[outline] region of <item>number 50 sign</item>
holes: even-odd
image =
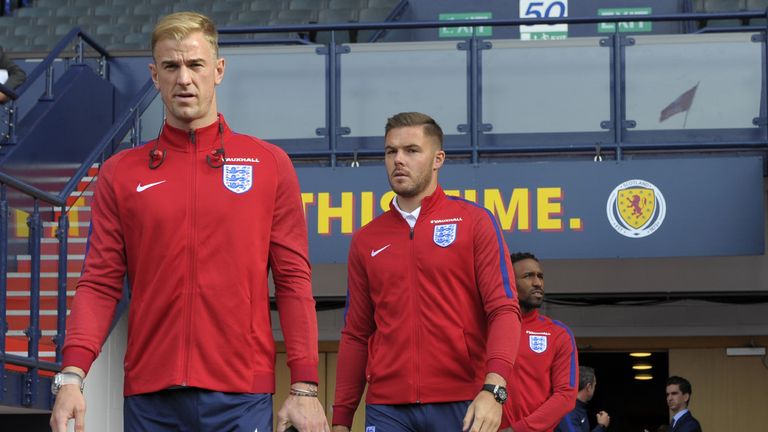
[[[568,0],[520,0],[520,9],[519,14],[522,19],[528,18],[532,19],[545,18],[559,18],[568,16]],[[540,24],[538,25],[528,25],[520,27],[521,40],[537,40],[566,39],[568,32],[568,24],[556,24],[552,25]]]

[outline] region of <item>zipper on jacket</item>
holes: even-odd
[[[192,309],[194,301],[196,278],[196,267],[195,263],[196,253],[196,211],[197,167],[197,149],[195,131],[191,130],[189,133],[189,140],[192,145],[191,157],[192,177],[190,184],[189,195],[190,214],[189,241],[189,268],[187,273],[189,276],[189,283],[187,287],[187,296],[186,307],[184,312],[184,319],[185,333],[184,337],[186,348],[183,352],[185,365],[183,369],[182,386],[188,386],[189,377],[192,337],[191,325],[192,317]]]
[[[414,367],[415,371],[414,378],[416,395],[415,396],[415,403],[420,403],[420,352],[419,347],[421,346],[420,341],[420,324],[419,320],[421,315],[420,313],[418,281],[417,273],[415,266],[411,266],[411,290],[413,309],[412,307],[413,318],[415,323],[414,328],[414,340],[413,344],[414,360]],[[416,263],[416,243],[411,241],[411,258],[408,262]],[[410,227],[409,238],[414,241],[415,228],[415,224],[414,227]]]

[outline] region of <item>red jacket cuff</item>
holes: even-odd
[[[495,373],[500,375],[507,381],[507,385],[510,386],[510,378],[512,370],[512,366],[506,362],[502,360],[498,359],[489,359],[486,364],[486,373]]]
[[[333,410],[332,425],[340,425],[345,426],[351,428],[353,421],[355,412],[339,406],[335,406]]]
[[[318,364],[308,365],[303,365],[294,365],[290,367],[291,371],[291,383],[302,382],[319,383],[318,374]]]
[[[80,347],[67,347],[62,350],[62,367],[74,366],[80,368],[87,374],[94,361],[97,356],[90,351]]]
[[[511,425],[513,431],[516,432],[531,432],[531,431],[527,426],[523,420],[521,420]]]

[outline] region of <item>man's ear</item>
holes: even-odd
[[[148,66],[155,88],[159,90],[158,78],[158,74],[157,67],[155,63],[149,63]]]
[[[224,58],[220,58],[216,60],[215,73],[215,85],[219,85],[222,81],[224,76],[225,68],[225,60]]]
[[[444,163],[446,154],[443,150],[438,150],[435,154],[433,169],[436,170],[440,169]]]

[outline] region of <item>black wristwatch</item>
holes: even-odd
[[[503,404],[506,402],[508,395],[505,387],[498,385],[488,384],[484,384],[482,390],[487,391],[493,394],[495,399],[498,403]]]

